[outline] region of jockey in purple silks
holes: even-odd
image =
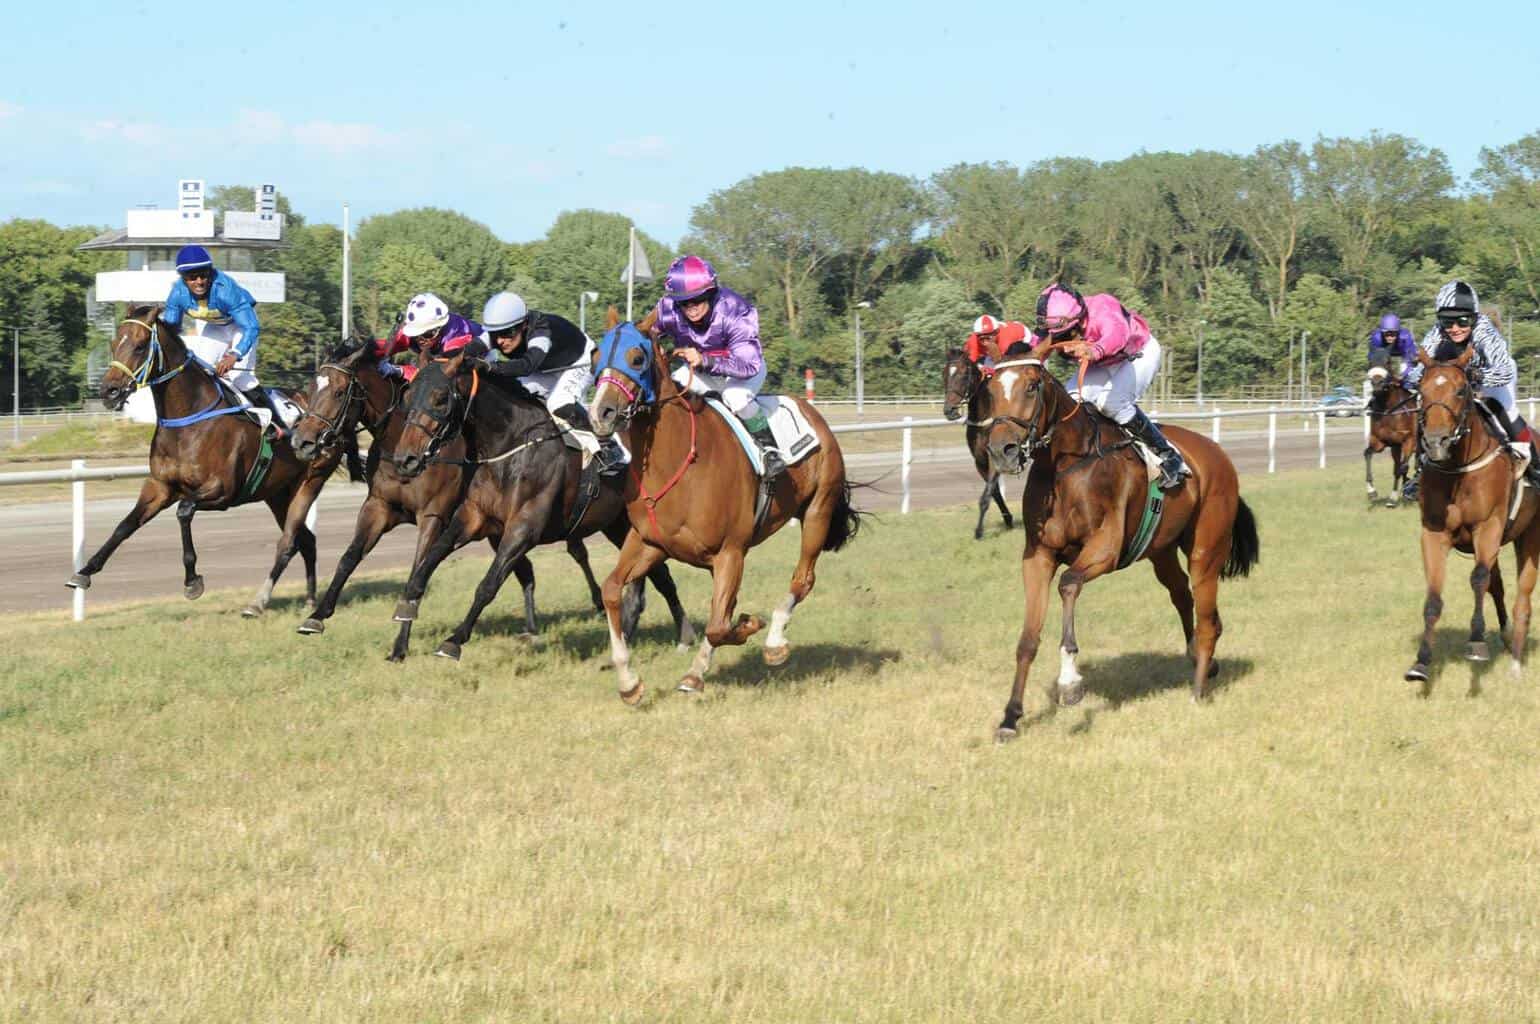
[[[687,364],[673,372],[673,380],[690,393],[718,392],[723,401],[743,422],[763,451],[766,485],[785,470],[767,419],[756,398],[766,377],[757,310],[745,297],[720,285],[711,263],[691,254],[673,261],[665,275],[665,294],[657,306],[653,338],[668,336],[675,342],[675,352]]]
[[[1388,363],[1393,355],[1401,361],[1395,373],[1398,381],[1403,378],[1409,368],[1416,360],[1417,345],[1411,331],[1402,326],[1398,316],[1388,312],[1381,319],[1378,327],[1370,332],[1368,341],[1369,375],[1371,380],[1390,372]]]

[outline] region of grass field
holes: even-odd
[[[398,580],[366,580],[321,638],[298,638],[291,581],[265,621],[240,620],[245,590],[187,602],[99,610],[82,626],[43,616],[9,620],[0,685],[0,1019],[39,1021],[1412,1021],[1516,1021],[1540,1018],[1540,793],[1534,755],[1540,711],[1533,670],[1514,678],[1505,657],[1474,672],[1458,658],[1470,609],[1466,562],[1454,561],[1432,693],[1424,700],[1399,678],[1413,656],[1422,594],[1413,511],[1364,511],[1356,467],[1244,481],[1261,526],[1262,564],[1251,579],[1221,585],[1223,684],[1210,705],[1192,705],[1175,613],[1144,565],[1091,585],[1077,621],[1090,697],[998,747],[991,738],[1007,693],[1022,602],[1015,535],[971,541],[971,510],[886,517],[820,565],[818,590],[791,623],[791,663],[765,670],[757,646],[722,653],[703,700],[671,694],[688,660],[671,649],[662,601],[651,601],[637,661],[656,698],[638,713],[615,698],[605,636],[563,554],[538,557],[546,634],[539,646],[519,642],[511,587],[455,665],[426,656],[462,612],[479,565],[450,565],[425,599],[411,662],[385,665]],[[795,538],[785,534],[751,558],[741,607],[766,613],[785,591]],[[709,593],[704,573],[676,569],[697,623]],[[1052,657],[1034,669],[1032,692],[1058,668]]]

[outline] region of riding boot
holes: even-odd
[[[271,417],[271,429],[275,437],[284,437],[286,432],[284,421],[276,404],[265,388],[260,386],[243,391],[243,394],[254,407],[269,410]]]
[[[595,434],[599,447],[592,460],[597,472],[603,475],[616,471],[625,464],[625,455],[617,440],[612,436],[602,438]],[[575,428],[590,433],[595,433],[587,409],[580,404],[574,402],[560,408],[553,414],[558,418],[564,420]]]
[[[785,470],[785,465],[770,427],[762,412],[751,419],[743,422],[761,449],[764,467],[762,483],[767,489]]]
[[[1191,473],[1181,455],[1143,411],[1136,407],[1133,419],[1124,425],[1128,431],[1151,448],[1159,458],[1161,465],[1160,489],[1167,491],[1180,487],[1185,476]]]

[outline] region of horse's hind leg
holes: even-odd
[[[602,593],[592,570],[585,544],[580,537],[570,537],[565,544],[570,557],[576,562],[581,569],[588,587],[593,607],[598,614],[603,615],[604,609]]]
[[[121,521],[107,541],[67,581],[68,588],[87,589],[91,584],[91,577],[102,569],[106,562],[120,545],[130,536],[171,503],[173,496],[172,489],[164,482],[150,477],[144,484],[135,505]]]
[[[977,503],[978,513],[974,535],[975,540],[981,540],[984,535],[984,521],[993,495],[995,480],[994,475],[986,476],[983,488]]]
[[[807,598],[816,584],[816,564],[831,527],[837,504],[831,497],[839,493],[835,488],[827,488],[815,497],[804,513],[801,529],[799,560],[792,577],[788,595],[772,612],[770,630],[766,638],[763,656],[766,665],[777,666],[785,663],[789,656],[789,646],[784,632],[796,606]],[[980,531],[987,506],[989,488],[988,484],[980,501]]]
[[[1485,602],[1500,551],[1504,521],[1500,516],[1488,520],[1477,527],[1472,536],[1475,563],[1470,578],[1474,601],[1474,605],[1466,654],[1468,660],[1482,662],[1490,660],[1490,653],[1486,639]]]
[[[1160,583],[1166,587],[1172,603],[1178,614],[1184,634],[1184,644],[1189,658],[1195,657],[1194,644],[1194,601],[1187,575],[1182,568],[1176,547],[1168,547],[1152,554],[1149,560]],[[1217,669],[1217,665],[1211,662],[1211,674]]]
[[[269,575],[254,598],[241,612],[243,617],[256,618],[264,614],[277,582],[295,553],[300,549],[299,530],[309,531],[303,524],[303,510],[297,512],[295,496],[279,494],[268,497],[266,501],[281,531],[276,550],[275,559]],[[312,536],[309,557],[312,563],[312,584],[313,576],[314,542]],[[303,508],[308,509],[309,502],[304,502]],[[308,596],[314,601],[313,590]]]
[[[1531,619],[1531,600],[1537,577],[1540,573],[1540,522],[1536,522],[1517,539],[1516,548],[1518,563],[1517,589],[1513,609],[1513,627],[1510,642],[1515,674],[1519,674],[1522,670],[1528,631]]]
[[[1509,620],[1505,599],[1505,590],[1501,567],[1500,557],[1493,562],[1491,575],[1488,586],[1488,593],[1492,598],[1498,622],[1500,639],[1504,639],[1507,635]]]
[[[197,557],[193,542],[191,526],[193,517],[197,509],[196,501],[192,499],[184,499],[178,503],[176,514],[180,528],[184,569],[184,593],[187,599],[195,600],[204,594],[204,580],[197,574],[196,567]]]
[[[1427,588],[1423,612],[1424,627],[1417,654],[1417,659],[1404,675],[1405,680],[1423,683],[1422,695],[1427,696],[1434,630],[1443,609],[1441,593],[1445,575],[1447,557],[1450,544],[1448,534],[1442,531],[1433,531],[1423,528],[1421,536],[1421,547]]]
[[[1372,503],[1378,500],[1378,494],[1374,483],[1372,469],[1372,461],[1375,450],[1371,444],[1365,448],[1363,454],[1365,463],[1367,495],[1368,501]]]

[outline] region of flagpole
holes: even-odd
[[[636,232],[633,224],[629,231],[628,261],[627,272],[627,297],[626,318],[627,322],[633,322],[634,283],[635,279]]]

